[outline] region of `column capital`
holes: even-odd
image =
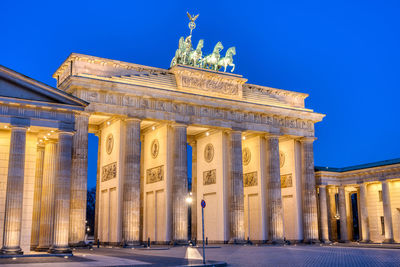
[[[264,134],[264,138],[269,139],[273,139],[277,138],[278,139],[282,136],[281,134],[271,133],[266,133],[268,134]]]
[[[90,117],[91,114],[89,112],[83,111],[77,111],[75,114],[75,116],[79,116]]]
[[[184,123],[174,122],[175,123],[171,123],[171,127],[176,128],[180,127],[183,128],[187,128],[188,126],[188,125]]]
[[[124,121],[139,122],[139,124],[142,120],[142,119],[134,117],[127,117],[123,119]]]
[[[60,135],[69,135],[73,136],[75,133],[76,132],[70,131],[61,130],[57,132],[59,136]]]
[[[299,140],[300,142],[305,143],[312,143],[316,140],[318,139],[315,137],[301,137]]]
[[[322,185],[317,185],[318,188],[327,188],[327,185],[321,184]]]

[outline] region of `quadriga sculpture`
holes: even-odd
[[[189,54],[188,60],[188,64],[192,66],[199,67],[200,65],[200,60],[202,57],[202,49],[204,44],[204,40],[202,39],[200,40],[199,40],[198,44],[195,50],[191,51]]]
[[[218,62],[220,58],[220,52],[223,48],[223,46],[221,42],[218,42],[215,46],[213,52],[210,54],[204,57],[201,61],[201,67],[215,70],[218,70]]]
[[[218,65],[217,69],[220,70],[223,66],[224,68],[224,72],[226,72],[227,66],[231,66],[232,67],[231,72],[233,72],[235,68],[235,64],[233,64],[233,55],[236,55],[236,51],[235,47],[230,47],[226,52],[226,56],[218,60]]]

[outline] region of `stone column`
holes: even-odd
[[[366,183],[362,183],[359,188],[360,196],[360,205],[359,203],[360,210],[359,212],[361,221],[362,242],[370,242],[370,236],[369,221],[367,203],[367,187]]]
[[[384,243],[392,243],[394,242],[393,231],[392,217],[391,208],[390,196],[389,185],[387,180],[383,181],[382,182],[382,198],[384,217],[385,237]]]
[[[57,163],[57,143],[53,140],[49,140],[45,145],[44,165],[43,170],[42,191],[41,202],[40,221],[39,244],[35,251],[47,251],[50,247],[52,243],[53,237],[54,210],[55,184],[56,173]]]
[[[346,201],[345,188],[344,186],[340,186],[339,189],[339,205],[340,225],[340,241],[338,242],[349,242],[348,237],[347,220]]]
[[[72,155],[72,165],[71,188],[70,215],[69,243],[72,245],[83,245],[85,238],[85,231],[87,191],[88,154],[88,126],[89,114],[84,113],[75,116],[75,134],[73,138]]]
[[[269,240],[273,243],[284,243],[284,234],[283,211],[281,192],[280,162],[279,155],[279,136],[274,135],[266,136],[266,143],[267,151],[266,155],[267,161],[266,165],[267,181],[268,212],[269,224]]]
[[[140,215],[140,162],[141,158],[140,135],[140,120],[137,119],[130,118],[126,120],[125,145],[124,165],[123,201],[123,207],[122,238],[125,246],[139,245]]]
[[[73,133],[69,132],[60,132],[59,135],[57,159],[57,173],[55,185],[54,221],[54,231],[53,244],[50,251],[53,253],[67,253],[71,252],[68,241],[69,241],[70,204],[71,188],[71,177],[72,155]]]
[[[186,198],[188,194],[187,167],[187,132],[186,125],[177,124],[173,126],[174,132],[173,148],[173,170],[172,193],[173,226],[172,239],[174,243],[187,243],[188,237],[188,207],[186,202]]]
[[[192,186],[191,190],[192,194],[191,215],[191,236],[192,240],[197,239],[197,204],[198,206],[197,199],[197,142],[193,140],[190,144],[192,148]]]
[[[318,237],[318,220],[316,196],[316,192],[314,170],[313,143],[313,141],[316,139],[312,137],[305,137],[300,140],[301,144],[302,177],[302,198],[303,218],[303,222],[304,242],[309,243],[315,242],[319,242]]]
[[[326,185],[320,185],[319,188],[319,195],[320,211],[321,231],[321,236],[322,242],[327,243],[329,243],[329,235],[328,220],[328,216],[327,197],[327,190]]]
[[[27,129],[23,127],[12,126],[11,131],[11,135],[9,155],[8,170],[6,194],[5,213],[4,224],[3,245],[1,251],[2,254],[21,254],[23,253],[20,247],[21,227],[22,217],[24,182],[25,153],[26,141],[26,133]]]
[[[229,222],[230,228],[230,238],[229,243],[243,243],[245,239],[244,218],[244,196],[243,177],[242,154],[242,136],[241,131],[233,130],[230,134],[230,160],[229,164],[230,170],[230,194],[229,192],[230,202],[229,216],[230,220]]]
[[[43,168],[44,160],[44,145],[39,144],[37,148],[36,159],[35,182],[34,188],[33,211],[32,218],[31,241],[31,250],[35,249],[39,244],[40,222],[41,201],[42,191]]]

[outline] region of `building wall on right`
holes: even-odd
[[[315,167],[316,184],[320,192],[327,189],[328,195],[326,203],[320,201],[320,211],[319,215],[320,225],[326,220],[329,230],[329,237],[330,241],[335,241],[339,240],[342,242],[354,241],[380,243],[400,243],[400,159],[394,159],[385,161],[343,168]],[[346,218],[340,218],[340,207],[343,212],[343,207],[345,207]],[[327,218],[321,217],[321,209],[327,209]],[[340,230],[348,232],[347,238],[341,236]],[[345,197],[339,198],[344,191]],[[346,227],[339,227],[345,223]],[[357,197],[352,199],[355,193]]]

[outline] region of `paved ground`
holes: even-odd
[[[385,249],[331,246],[308,245],[286,246],[235,246],[226,245],[219,247],[206,249],[206,258],[215,261],[225,261],[231,266],[360,266],[364,267],[373,266],[400,266],[400,249]],[[200,257],[201,249],[189,249],[186,247],[174,247],[169,249],[161,248],[148,250],[142,249],[102,248],[90,250],[86,249],[79,249],[74,251],[75,256],[67,258],[50,257],[30,258],[0,259],[1,266],[13,266],[11,267],[24,266],[52,267],[59,266],[63,267],[84,266],[178,266],[190,264],[197,264],[201,263]]]

